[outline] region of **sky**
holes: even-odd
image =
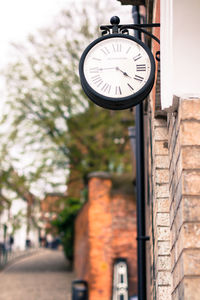
[[[59,11],[66,7],[66,4],[70,4],[73,0],[0,0],[0,99],[1,97],[0,106],[0,112],[5,102],[5,83],[4,78],[1,71],[4,67],[9,61],[13,55],[13,51],[11,49],[11,43],[15,42],[18,43],[22,43],[26,40],[27,36],[31,33],[35,33],[39,28],[44,27],[53,22],[54,17],[58,14]]]
[[[29,33],[33,33],[38,29],[50,23],[60,10],[74,3],[74,2],[79,3],[85,0],[0,0],[0,60],[0,66],[3,64],[7,57],[7,53],[9,53],[9,43],[15,41],[23,41],[27,37]],[[116,0],[107,0],[108,5],[110,1],[111,6],[114,4],[120,6],[122,10],[126,9]]]
[[[79,4],[89,2],[90,4],[92,0],[0,0],[0,114],[4,110],[6,98],[5,94],[6,88],[2,70],[4,69],[5,65],[11,61],[14,54],[11,43],[23,44],[27,38],[31,34],[35,35],[40,28],[45,27],[45,28],[53,23],[56,16],[61,10],[70,6],[71,7],[75,3]],[[131,19],[131,13],[126,13],[128,8],[124,6],[121,6],[120,2],[116,0],[105,0],[105,6],[111,8],[119,8],[119,15],[121,19],[121,23],[129,23]],[[26,157],[24,157],[24,162],[26,161]],[[129,5],[129,12],[131,9]]]
[[[0,54],[0,65],[4,64],[4,61],[8,59],[9,51],[9,43],[15,41],[22,41],[26,38],[28,34],[34,32],[41,27],[47,25],[60,10],[66,6],[66,3],[72,0],[0,0],[0,43],[1,47]]]
[[[14,42],[19,43],[23,43],[29,34],[36,33],[39,28],[44,27],[53,22],[53,20],[59,12],[61,10],[75,3],[79,4],[82,2],[89,2],[93,0],[0,0],[0,69],[8,63],[10,59],[13,54],[10,44]],[[127,6],[122,6],[119,1],[115,0],[105,0],[110,7],[119,7],[119,11],[122,12],[127,11]],[[4,87],[3,78],[0,78],[0,94]],[[1,108],[1,102],[0,105]]]

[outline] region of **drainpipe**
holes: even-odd
[[[136,106],[135,113],[136,137],[136,183],[137,205],[137,254],[138,286],[138,300],[146,300],[146,247],[145,243],[148,238],[145,235],[145,191],[144,168],[144,148],[143,115],[143,104],[142,102]],[[139,6],[132,6],[132,14],[133,20],[135,24],[140,24]],[[136,38],[141,39],[141,36],[140,32],[135,30],[134,34]]]

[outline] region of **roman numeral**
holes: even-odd
[[[131,47],[129,47],[126,52],[127,55],[129,51],[130,51]]]
[[[119,95],[120,94],[121,96],[122,92],[120,86],[116,86],[115,89],[115,95]]]
[[[139,54],[134,57],[133,56],[134,61],[135,61],[139,60],[142,56],[140,53]]]
[[[101,61],[101,59],[95,57],[91,58],[94,60]]]
[[[139,64],[137,65],[136,66],[136,71],[146,71],[146,64]]]
[[[112,45],[114,52],[121,52],[122,50],[122,45],[120,44],[112,44]]]
[[[101,89],[101,91],[105,93],[106,91],[109,95],[111,89],[111,85],[107,83],[105,83]]]
[[[96,76],[92,76],[92,80],[94,84],[99,84],[100,85],[102,81],[101,77],[99,76],[101,75],[94,75]]]
[[[131,90],[135,90],[134,89],[128,82],[127,84]]]
[[[102,48],[100,50],[106,55],[108,55],[110,53],[107,47]]]
[[[140,76],[136,75],[135,75],[134,79],[140,81],[140,82],[143,81],[144,78]]]
[[[97,87],[99,87],[103,82],[103,80],[99,80],[97,83]]]
[[[94,68],[90,68],[90,73],[98,73],[99,72],[99,68],[97,67],[92,67]]]

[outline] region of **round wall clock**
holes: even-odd
[[[136,105],[143,100],[150,92],[154,84],[155,72],[155,64],[153,56],[148,47],[141,41],[129,35],[119,34],[118,33],[104,36],[99,38],[94,41],[86,48],[81,57],[79,67],[80,78],[83,90],[90,99],[99,106],[109,109],[118,110],[126,109]]]

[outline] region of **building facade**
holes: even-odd
[[[146,209],[146,233],[150,238],[146,245],[147,299],[172,300],[190,299],[195,300],[200,299],[200,163],[200,81],[198,71],[200,67],[199,51],[200,47],[200,36],[198,30],[200,23],[200,19],[198,15],[200,8],[200,0],[145,0],[132,0],[126,1],[121,0],[121,4],[139,5],[140,12],[145,11],[144,18],[148,23],[161,22],[160,32],[154,28],[153,33],[160,38],[160,46],[154,42],[147,41],[153,53],[160,50],[160,63],[156,61],[156,78],[154,87],[148,99],[143,102],[145,138]]]

